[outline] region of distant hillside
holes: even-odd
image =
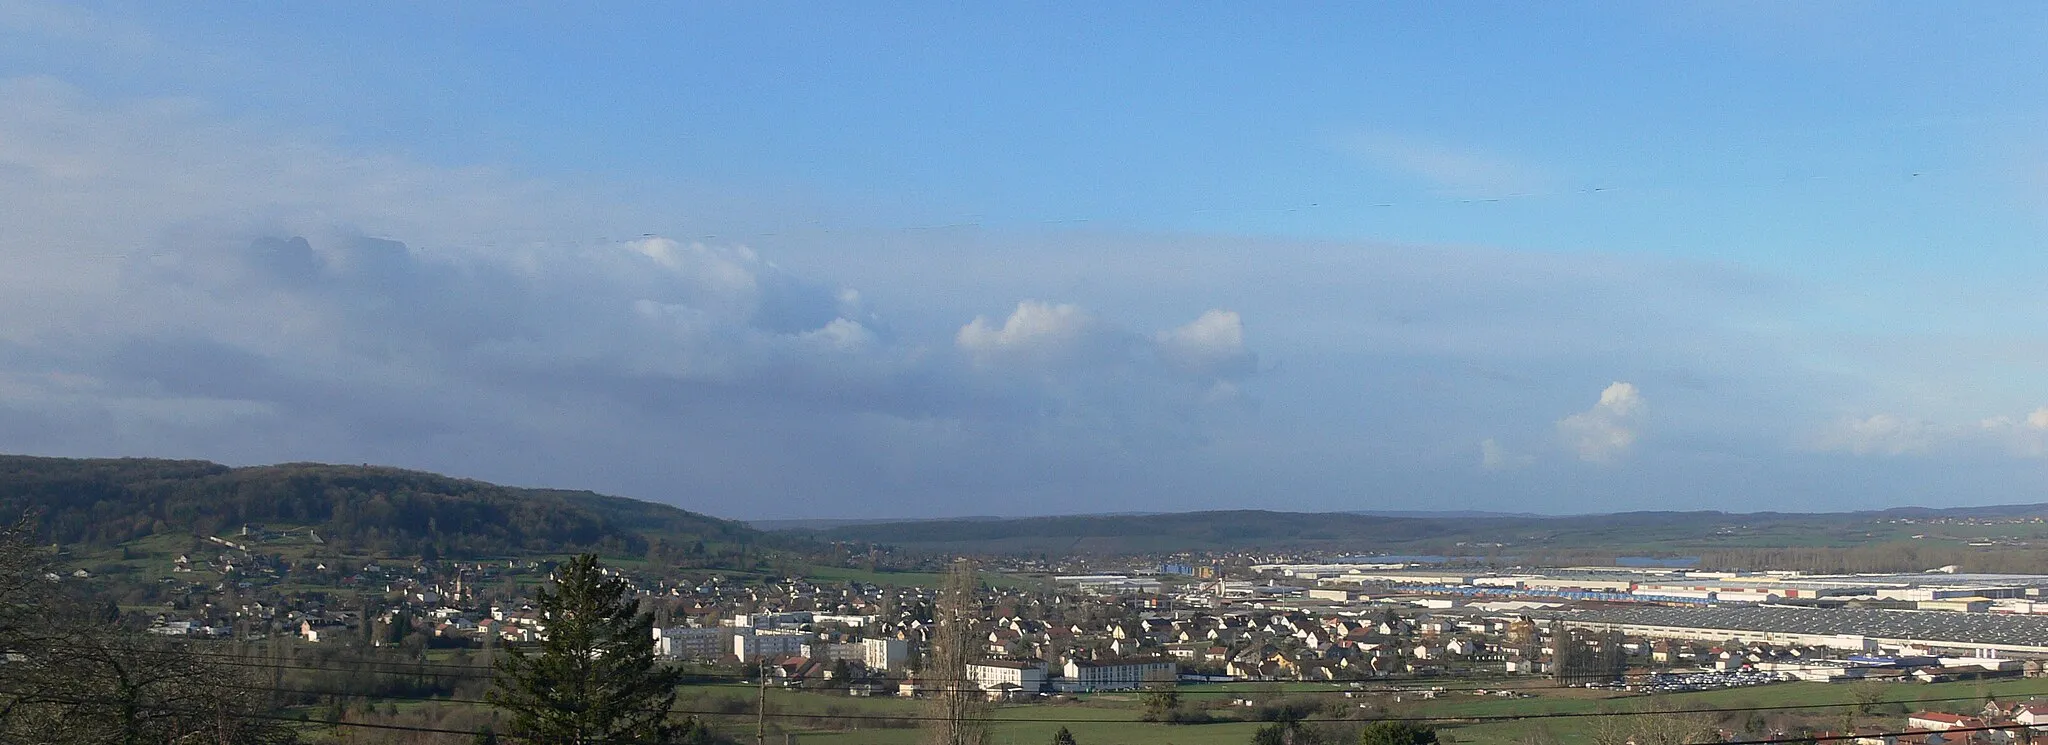
[[[1463,531],[1456,520],[1387,517],[1340,513],[1297,513],[1244,510],[1232,511],[1130,515],[1093,515],[998,519],[929,520],[841,525],[814,531],[821,538],[943,549],[1033,553],[1137,552],[1187,550],[1213,550],[1360,542],[1404,542],[1449,538]]]
[[[1001,519],[928,520],[827,525],[789,531],[811,534],[821,539],[879,543],[933,551],[1032,554],[1127,554],[1184,551],[1273,550],[1515,557],[1534,560],[1598,562],[1621,556],[1707,555],[1748,564],[1762,549],[1820,549],[1912,544],[1969,546],[1976,553],[2014,548],[2048,544],[2048,525],[1927,527],[1926,520],[2023,521],[2048,513],[2048,504],[1957,508],[1907,508],[1847,513],[1636,512],[1592,515],[1544,516],[1491,513],[1300,513],[1251,510],[1139,515],[1092,515]],[[1902,548],[1897,566],[1936,566],[1956,562],[1946,554],[1920,555]]]
[[[34,508],[51,541],[107,546],[157,534],[227,535],[248,524],[315,528],[323,539],[339,548],[413,555],[494,556],[525,552],[599,551],[612,556],[645,556],[653,549],[680,556],[705,555],[733,545],[763,542],[765,535],[740,523],[708,517],[669,506],[587,492],[514,488],[426,473],[381,467],[305,464],[234,468],[208,462],[143,459],[76,459],[0,456],[0,517]]]

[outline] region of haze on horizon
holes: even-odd
[[[620,4],[588,9],[0,1],[0,453],[383,463],[523,485],[590,488],[742,519],[1008,515],[1214,509],[1583,512],[1649,509],[1824,510],[2048,501],[2048,302],[2047,7],[2034,4],[1422,4],[1278,9],[1264,5],[1010,5]]]

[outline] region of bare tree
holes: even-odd
[[[1714,721],[1707,714],[1670,710],[1669,702],[1656,701],[1633,712],[1618,712],[1611,715],[1596,718],[1592,723],[1589,741],[1597,745],[1680,745],[1717,740],[1720,736]]]
[[[37,611],[49,594],[49,582],[43,578],[46,569],[42,554],[32,540],[32,528],[29,516],[23,516],[10,523],[0,523],[0,655],[11,659],[25,654],[36,633]],[[28,691],[28,686],[15,682],[0,690],[0,733],[5,733],[8,723],[20,720],[23,703],[17,690]],[[9,675],[10,683],[17,676]]]
[[[924,741],[929,745],[983,745],[987,731],[985,719],[988,709],[985,697],[968,679],[968,665],[974,649],[973,631],[981,616],[976,594],[976,576],[974,562],[961,558],[950,567],[935,602],[933,620],[935,628],[930,654],[923,675],[934,682],[934,695],[930,698],[929,727]]]
[[[20,704],[0,739],[27,744],[118,743],[125,744],[196,742],[244,745],[296,742],[296,732],[267,714],[266,687],[245,669],[223,667],[189,650],[184,642],[146,636],[110,624],[86,622],[52,635],[10,669],[14,679],[32,686],[15,700]]]
[[[48,568],[47,560],[33,539],[32,515],[23,515],[8,523],[0,523],[0,653],[24,642],[32,627],[37,625],[38,610],[53,591],[53,583],[45,578]]]
[[[1856,703],[1856,713],[1867,716],[1880,714],[1889,697],[1891,686],[1882,680],[1871,679],[1858,682],[1850,687],[1851,696]]]
[[[33,539],[32,521],[28,518],[0,527],[0,654],[8,655],[0,681],[0,741],[30,745],[69,745],[73,743],[217,743],[221,745],[262,745],[297,741],[296,732],[267,714],[266,688],[241,668],[226,668],[190,651],[185,643],[124,628],[113,605],[65,592],[49,577],[46,557]]]

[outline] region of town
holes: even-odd
[[[1105,693],[1307,682],[1327,684],[1371,708],[1395,700],[1422,702],[1476,690],[1509,699],[1558,686],[1627,695],[1746,688],[1796,682],[1859,686],[2040,679],[2048,650],[2048,576],[1940,571],[1861,575],[1704,571],[1665,566],[1485,567],[1403,560],[1236,554],[1212,559],[1191,556],[1045,561],[987,556],[977,602],[985,612],[965,681],[991,702],[1020,705]],[[247,526],[231,536],[209,537],[172,559],[156,593],[170,598],[151,616],[150,633],[248,642],[278,636],[307,646],[360,645],[414,650],[482,650],[543,640],[549,630],[527,595],[552,570],[552,562],[283,560],[275,548],[313,548],[313,532]],[[932,646],[934,591],[928,584],[806,578],[619,570],[654,617],[655,654],[694,669],[809,694],[913,698],[955,683],[920,674]],[[2009,726],[2048,727],[2048,707],[1987,697],[1979,706],[1903,711],[1848,731],[1958,731],[1913,742],[2006,742]],[[82,566],[61,581],[95,581]],[[1253,707],[1249,693],[1226,700]]]

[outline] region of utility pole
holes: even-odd
[[[757,720],[756,745],[765,745],[765,699],[768,680],[766,672],[766,657],[762,655],[759,659],[759,671],[760,682],[757,695]]]

